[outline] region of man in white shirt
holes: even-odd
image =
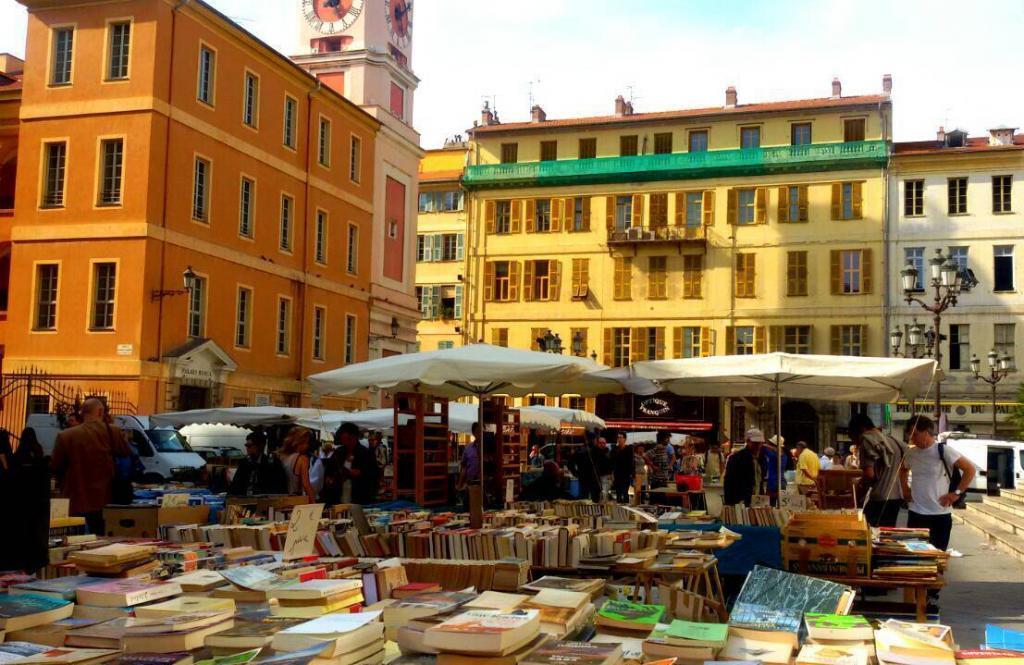
[[[953,448],[944,444],[936,444],[935,426],[932,420],[924,416],[916,416],[908,422],[906,430],[912,447],[908,450],[900,476],[904,498],[909,504],[908,528],[927,528],[929,532],[929,542],[937,548],[944,551],[948,549],[952,522],[952,507],[969,487],[976,473],[974,465]],[[952,487],[951,479],[955,468],[960,470],[962,475],[956,487]]]
[[[822,471],[833,469],[833,457],[835,454],[835,448],[829,447],[824,449],[823,454],[819,459],[820,469]]]

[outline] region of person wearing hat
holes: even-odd
[[[819,467],[821,471],[823,471],[831,469],[833,465],[833,458],[836,453],[835,449],[832,447],[828,447],[824,449],[823,454],[819,459]]]
[[[745,435],[746,446],[733,454],[728,459],[723,489],[724,495],[724,504],[729,505],[743,504],[749,506],[753,495],[760,494],[763,481],[767,474],[765,457],[762,453],[762,447],[765,441],[765,437],[762,431],[755,428],[750,428]]]
[[[785,439],[774,434],[768,440],[762,451],[766,470],[765,483],[765,492],[771,499],[772,505],[777,505],[779,490],[779,439],[784,447]],[[782,470],[783,474],[789,469],[789,457],[783,449]],[[784,475],[780,486],[785,490],[786,480]]]

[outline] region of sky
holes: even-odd
[[[478,117],[484,99],[493,99],[503,122],[528,119],[531,97],[553,118],[612,114],[615,96],[632,97],[637,112],[723,105],[725,87],[736,86],[740,103],[829,96],[833,77],[840,78],[845,95],[880,93],[882,74],[892,74],[896,140],[931,139],[939,126],[964,128],[976,136],[997,125],[1024,126],[1024,91],[1019,71],[1024,59],[1024,3],[1020,0],[786,0],[415,0],[412,66],[421,83],[415,95],[414,126],[420,131],[424,147],[439,147],[447,137],[464,132]],[[207,0],[283,53],[296,53],[300,0]],[[25,10],[14,0],[0,0],[0,50],[20,55],[24,52]]]

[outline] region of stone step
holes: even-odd
[[[990,512],[995,512],[997,516],[993,517],[978,509],[977,504],[971,505],[965,510],[959,510],[955,512],[954,520],[958,519],[982,534],[993,545],[1024,563],[1024,536],[1018,535],[1006,527],[1005,517],[1000,517],[998,512],[990,508]]]
[[[981,504],[973,504],[968,506],[967,511],[980,513],[998,523],[1005,530],[1014,535],[1024,536],[1024,520],[1013,513],[1005,510],[992,503],[986,502]]]
[[[1017,489],[1003,489],[1001,492],[1001,498],[1024,505],[1024,491]]]
[[[983,505],[987,505],[1020,518],[1024,518],[1024,503],[1020,503],[1004,496],[997,497],[985,496],[984,498]]]

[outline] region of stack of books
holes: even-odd
[[[664,613],[664,606],[652,604],[642,604],[621,600],[608,600],[601,607],[597,614],[595,625],[599,631],[610,633],[623,633],[629,636],[647,637],[661,620]]]
[[[729,629],[727,625],[707,623],[693,622],[676,619],[670,624],[658,624],[648,637],[644,640],[643,649],[645,656],[652,659],[661,658],[676,658],[679,663],[702,663],[715,660],[717,656],[724,648],[727,642]]]
[[[205,646],[210,649],[213,654],[219,656],[235,654],[247,650],[261,649],[270,645],[274,637],[278,632],[303,623],[303,619],[293,619],[265,616],[262,611],[255,616],[243,614],[236,614],[234,626],[229,629],[209,635],[204,641]]]
[[[273,599],[270,606],[271,614],[278,617],[297,618],[314,618],[333,613],[346,613],[357,611],[364,599],[361,580],[341,579],[318,579],[302,582],[298,582],[276,587],[269,591],[268,595]]]
[[[806,613],[804,617],[807,635],[805,646],[816,646],[846,651],[853,650],[863,653],[864,657],[870,661],[875,656],[874,631],[870,623],[863,616],[817,613]],[[806,655],[801,650],[801,657],[810,663],[826,657],[830,654],[839,657],[834,651],[823,652],[811,649]],[[861,658],[858,653],[854,658],[859,663]]]
[[[150,573],[159,568],[160,564],[155,555],[157,548],[151,545],[141,545],[122,543],[117,543],[86,550],[81,550],[70,553],[66,559],[86,574],[101,577],[134,577]]]
[[[920,624],[889,619],[875,633],[876,655],[879,663],[893,665],[956,665],[955,653],[956,648],[950,627],[934,624]]]
[[[131,616],[133,612],[132,608],[139,605],[173,597],[181,593],[180,585],[172,582],[156,582],[139,578],[132,578],[121,580],[109,580],[103,583],[81,586],[76,589],[77,604],[74,609],[75,618],[106,620]]]
[[[28,594],[11,596],[0,595],[0,632],[12,632],[47,624],[70,617],[74,609],[74,604],[66,600]]]
[[[424,645],[438,652],[437,665],[502,665],[518,663],[548,639],[540,631],[540,614],[535,610],[517,610],[510,612],[487,610],[469,610],[458,614],[424,631]]]
[[[543,589],[524,603],[520,607],[537,610],[541,615],[541,632],[549,635],[556,639],[564,639],[577,631],[594,616],[595,611],[589,593],[552,589]]]
[[[405,626],[418,619],[440,615],[446,615],[454,612],[470,601],[476,598],[476,594],[459,592],[433,592],[410,596],[390,603],[384,606],[382,614],[388,640],[397,641],[399,628]],[[415,643],[415,636],[406,636],[412,638]]]
[[[186,614],[178,614],[155,619],[139,619],[127,626],[124,632],[123,643],[124,650],[129,653],[167,653],[189,651],[203,647],[206,636],[229,629],[233,626],[233,612],[197,612]]]
[[[529,593],[537,593],[546,589],[578,592],[588,594],[593,601],[604,592],[606,579],[569,578],[554,576],[544,576],[536,580],[523,585],[520,590]]]
[[[276,651],[295,652],[319,648],[316,663],[320,665],[378,665],[383,662],[385,645],[384,630],[380,611],[352,614],[332,614],[286,628],[276,633],[271,643]]]
[[[525,656],[519,661],[519,665],[616,665],[622,661],[623,653],[622,645],[616,644],[608,644],[592,642],[564,641],[549,641],[540,645]]]
[[[786,508],[775,508],[766,506],[758,507],[747,507],[741,504],[730,506],[723,506],[721,520],[723,524],[732,525],[783,527],[788,523],[794,513]]]

